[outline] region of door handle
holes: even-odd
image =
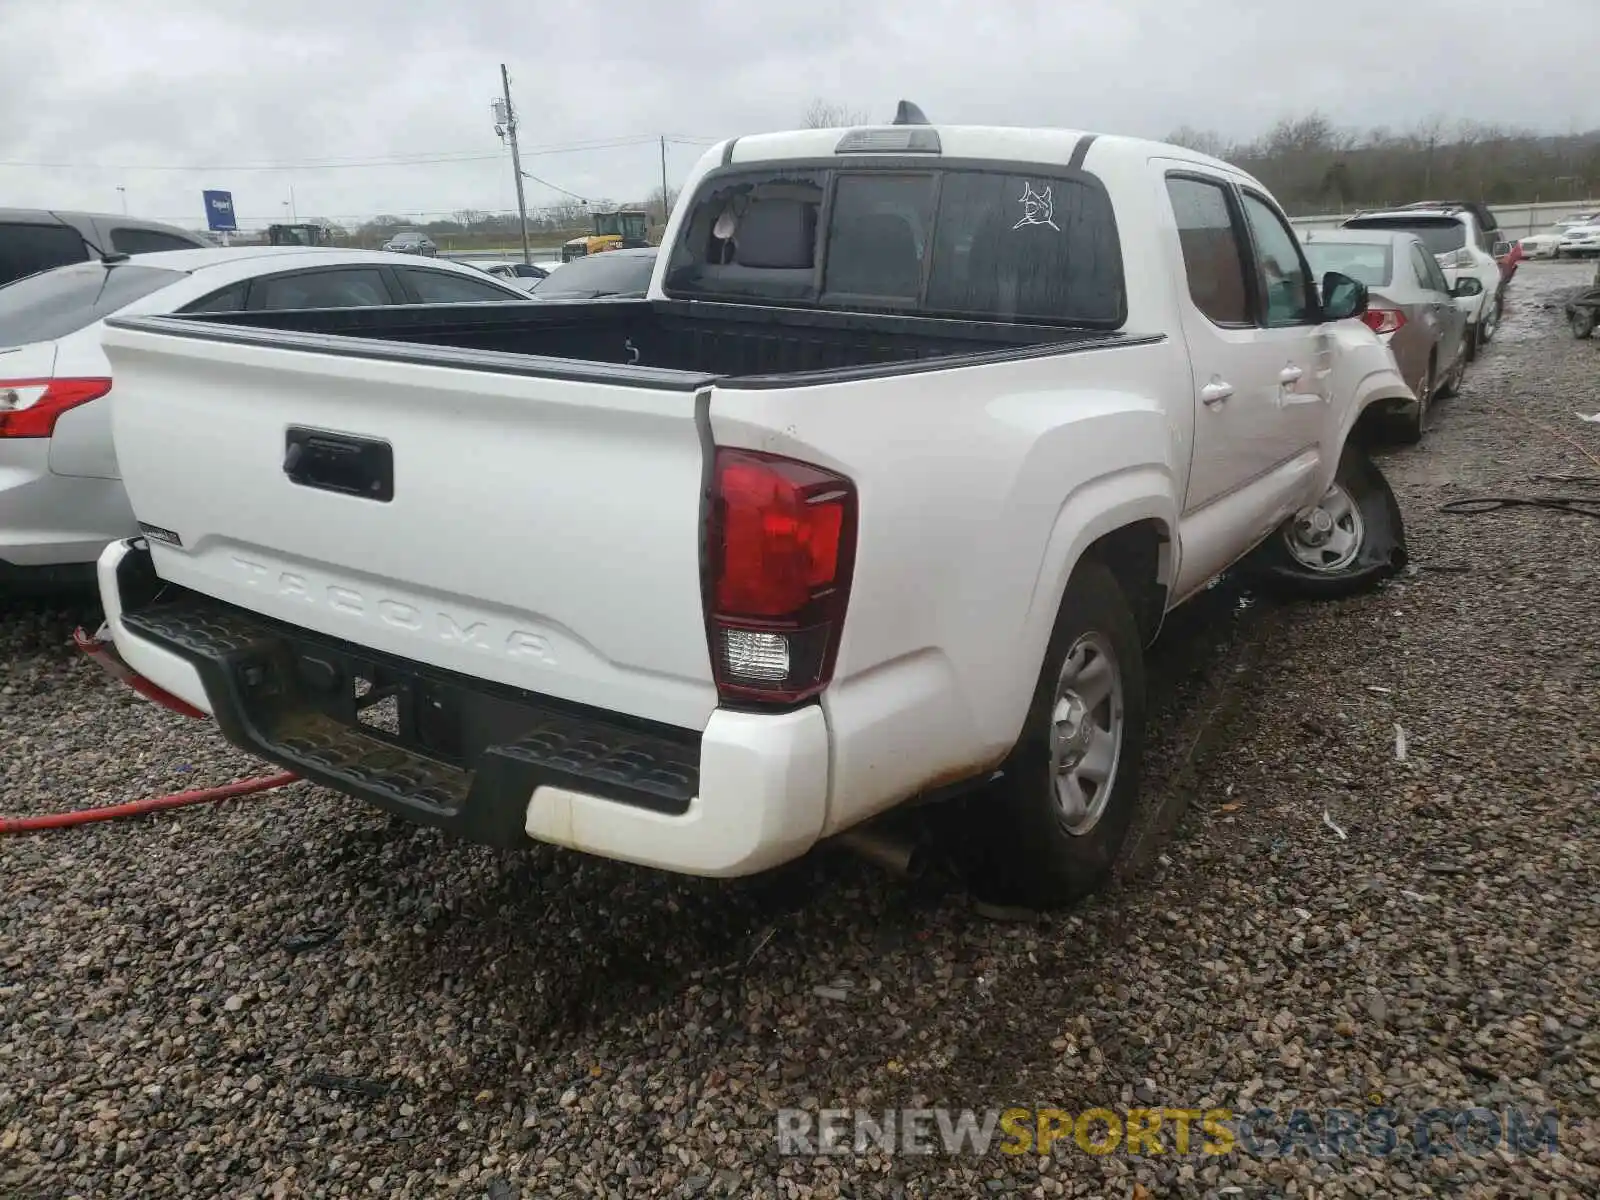
[[[1303,369],[1296,366],[1291,365],[1285,367],[1280,373],[1279,378],[1281,383],[1285,385],[1290,385],[1299,382],[1304,374]]]
[[[1208,406],[1217,406],[1231,397],[1234,391],[1233,386],[1219,379],[1215,379],[1200,389],[1200,398]]]

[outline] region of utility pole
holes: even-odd
[[[126,195],[126,187],[123,185],[118,185],[116,189],[120,195],[122,212],[125,217],[128,213],[128,209]]]
[[[664,229],[668,219],[669,211],[667,173],[666,140],[665,135],[662,135],[660,141],[661,177],[662,204],[663,214],[662,224]]]
[[[289,185],[289,205],[292,222],[297,222],[297,208],[295,200],[293,184]]]
[[[500,69],[502,74],[505,136],[510,141],[520,222],[523,257],[525,264],[531,264],[531,254],[528,235],[526,205],[517,132],[518,124],[510,93],[508,71],[502,62]]]

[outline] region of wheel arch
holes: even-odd
[[[1175,479],[1167,466],[1154,464],[1099,478],[1075,491],[1063,504],[1054,522],[1025,622],[1019,650],[1020,655],[1006,702],[1005,726],[1013,743],[1021,735],[1030,701],[1073,574],[1084,561],[1097,561],[1111,572],[1125,592],[1146,645],[1159,632],[1181,559]]]

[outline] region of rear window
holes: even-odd
[[[1303,246],[1308,261],[1318,279],[1333,270],[1342,273],[1369,287],[1384,287],[1391,284],[1393,277],[1392,243],[1362,243],[1309,241]]]
[[[536,283],[533,290],[540,298],[586,298],[630,294],[643,295],[648,289],[655,262],[655,256],[626,254],[615,251],[602,251],[592,255],[577,259]]]
[[[74,228],[59,225],[0,222],[0,286],[50,268],[86,260],[90,255],[81,236]]]
[[[1388,231],[1412,233],[1422,240],[1430,252],[1436,256],[1446,254],[1466,246],[1466,228],[1460,221],[1444,218],[1422,219],[1393,217],[1376,218],[1355,218],[1345,222],[1342,229],[1380,229]]]
[[[197,242],[173,234],[147,229],[122,227],[113,229],[111,235],[113,249],[118,252],[133,254],[197,248]]]
[[[917,171],[837,171],[820,168],[722,177],[701,194],[675,249],[666,287],[669,294],[767,303],[796,302],[831,308],[872,308],[937,316],[1117,327],[1126,315],[1120,249],[1109,199],[1093,177],[1062,172],[1037,175],[951,168]]]
[[[76,331],[161,288],[184,279],[186,273],[128,263],[107,266],[97,261],[58,268],[0,287],[0,346],[13,346],[56,339]]]

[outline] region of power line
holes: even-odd
[[[463,151],[441,151],[365,158],[333,157],[292,161],[196,165],[152,164],[99,164],[26,160],[0,160],[0,167],[114,172],[127,171],[154,171],[184,173],[203,173],[233,171],[301,171],[499,161],[503,155]],[[587,152],[656,144],[663,135],[652,134],[530,147],[520,151],[526,157]],[[720,139],[664,135],[669,143],[690,145],[709,145]]]

